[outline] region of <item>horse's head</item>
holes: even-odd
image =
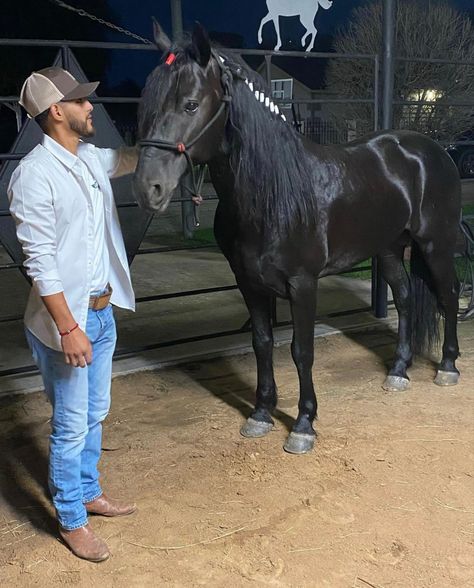
[[[167,208],[173,192],[188,168],[188,162],[205,163],[216,155],[222,142],[226,118],[220,65],[212,53],[208,35],[201,25],[196,24],[191,39],[173,46],[156,21],[154,25],[155,42],[164,55],[162,62],[148,77],[143,93],[139,111],[139,133],[141,145],[141,152],[134,180],[134,192],[140,206],[148,210],[162,212]]]

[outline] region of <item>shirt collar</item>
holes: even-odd
[[[79,163],[79,158],[66,149],[48,135],[45,134],[43,140],[42,145],[53,155],[62,163],[67,167],[71,169]]]

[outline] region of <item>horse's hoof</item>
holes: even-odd
[[[459,372],[455,372],[438,370],[434,382],[436,384],[439,386],[448,386],[457,385],[459,378]]]
[[[262,437],[271,431],[273,427],[273,423],[268,422],[264,421],[257,421],[250,416],[242,427],[241,426],[240,432],[242,436],[251,438]]]
[[[284,450],[289,453],[294,454],[303,454],[308,452],[312,450],[314,446],[316,435],[314,434],[308,434],[291,432],[286,441],[284,445]]]
[[[387,391],[404,391],[408,389],[410,381],[406,378],[399,376],[392,375],[388,375],[385,381],[382,386],[383,389]]]

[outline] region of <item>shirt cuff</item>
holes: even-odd
[[[64,291],[64,289],[61,281],[56,279],[47,280],[41,279],[35,279],[33,282],[34,287],[37,289],[39,295],[42,297],[56,294]]]

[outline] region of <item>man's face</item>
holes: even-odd
[[[70,129],[81,137],[87,138],[92,137],[95,133],[95,129],[93,125],[92,116],[93,107],[87,98],[72,100],[59,103],[61,106]]]

